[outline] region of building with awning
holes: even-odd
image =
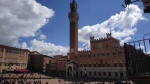
[[[0,73],[5,72],[12,72],[16,69],[27,69],[28,57],[28,55],[30,51],[26,49],[22,49],[8,46],[2,45],[0,45]]]
[[[19,73],[29,73],[30,71],[26,69],[15,69],[14,72]]]

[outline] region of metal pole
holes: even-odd
[[[144,38],[145,36],[150,34],[150,33],[148,33],[143,36],[143,40],[144,44],[145,52],[147,54],[145,42]]]

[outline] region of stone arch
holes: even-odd
[[[71,77],[73,74],[73,69],[70,65],[67,69],[67,75]]]

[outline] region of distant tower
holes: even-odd
[[[71,57],[77,55],[78,53],[78,22],[79,16],[77,12],[77,2],[76,4],[75,0],[73,0],[70,4],[70,11],[68,17],[69,17],[70,25],[70,53]]]

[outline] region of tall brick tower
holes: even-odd
[[[76,4],[75,0],[73,0],[70,4],[70,11],[68,16],[70,23],[70,59],[73,59],[78,53],[78,22],[79,16],[77,12],[77,2]]]

